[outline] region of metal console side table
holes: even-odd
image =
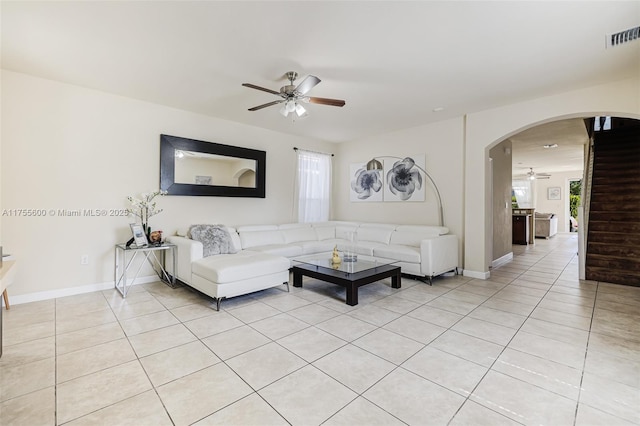
[[[133,245],[128,247],[124,244],[116,244],[115,249],[114,280],[116,289],[125,297],[137,278],[140,271],[145,262],[141,261],[133,277],[129,282],[127,278],[127,274],[138,254],[142,253],[146,261],[149,263],[160,279],[172,288],[176,288],[175,270],[176,272],[176,246],[172,244],[163,244],[159,246],[152,245],[140,247]],[[169,274],[165,268],[166,252],[171,251],[173,262],[173,275]],[[161,252],[161,260],[157,257]]]

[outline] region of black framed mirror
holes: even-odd
[[[160,189],[167,191],[169,195],[245,197],[265,198],[266,152],[257,150],[167,135],[160,135]]]

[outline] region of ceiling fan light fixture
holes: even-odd
[[[557,148],[558,146],[557,142],[552,144],[546,144],[542,146],[546,149],[548,149]]]
[[[535,177],[535,173],[531,167],[529,172],[527,172],[527,179],[531,180],[535,180],[536,176]]]
[[[299,118],[307,115],[306,113],[306,109],[301,105],[297,103],[296,103],[295,107],[295,111]]]
[[[285,117],[287,117],[289,113],[289,112],[286,107],[286,105],[284,105],[280,108],[279,112]]]
[[[306,96],[308,92],[321,82],[319,78],[310,74],[296,86],[294,82],[298,76],[297,72],[290,71],[285,74],[291,84],[280,87],[280,91],[276,91],[249,83],[242,83],[242,86],[261,91],[273,94],[281,99],[260,105],[247,109],[250,111],[257,111],[267,107],[279,104],[283,104],[279,111],[283,116],[288,117],[289,113],[296,112],[297,117],[305,117],[308,115],[306,111],[300,104],[301,102],[318,104],[338,107],[342,107],[346,104],[344,100]]]

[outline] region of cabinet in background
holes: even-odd
[[[512,217],[512,243],[515,244],[527,245],[529,241],[530,237],[530,226],[529,222],[531,219],[531,215],[525,214],[514,214]]]

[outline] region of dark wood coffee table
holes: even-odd
[[[294,287],[302,287],[302,277],[306,276],[342,286],[346,288],[346,303],[351,306],[358,305],[358,288],[367,284],[391,277],[393,288],[401,288],[401,268],[392,261],[360,260],[353,262],[343,262],[338,266],[331,265],[330,254],[324,258],[307,258],[303,257],[294,259],[294,266],[292,267]]]

